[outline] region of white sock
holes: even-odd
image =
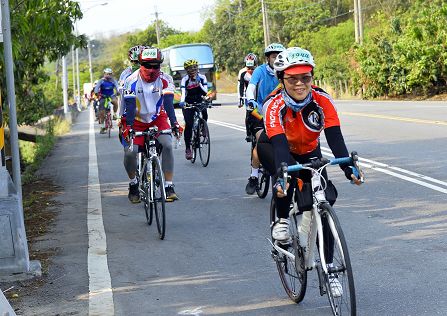
[[[251,177],[256,177],[257,179],[259,172],[259,168],[253,168],[252,166]]]
[[[173,184],[173,182],[171,181],[165,181],[165,187],[172,186]]]
[[[138,182],[136,175],[132,180],[131,178],[129,183],[132,184],[137,184]]]

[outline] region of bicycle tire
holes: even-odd
[[[152,208],[154,212],[157,225],[157,229],[159,234],[159,238],[163,240],[165,236],[166,226],[165,206],[166,200],[164,187],[165,183],[163,174],[160,162],[158,158],[154,158],[151,163],[153,167],[152,172],[153,179],[151,183],[153,192],[153,199],[151,202]]]
[[[269,190],[270,180],[270,176],[267,174],[265,169],[261,167],[260,169],[259,167],[258,180],[258,185],[256,189],[257,194],[259,198],[264,199],[267,195]]]
[[[207,123],[204,119],[200,119],[199,124],[199,153],[201,161],[203,167],[205,167],[208,165],[210,157],[210,138],[209,129]]]
[[[283,245],[284,249],[294,254],[295,256],[295,260],[276,251],[276,257],[275,261],[281,282],[288,296],[293,302],[298,303],[304,299],[307,287],[307,271],[305,268],[303,250],[299,245],[297,237],[297,225],[296,216],[294,215],[290,223],[290,229],[292,238],[292,242],[287,245]],[[270,207],[270,217],[272,226],[277,219],[276,214],[276,207],[274,198],[272,196]],[[273,238],[271,242],[274,242]]]
[[[147,165],[145,164],[141,179],[141,186],[143,206],[145,211],[146,221],[149,226],[152,224],[153,216],[153,211],[151,207],[150,206],[150,198],[149,194],[150,186],[150,182],[148,178],[147,167]]]
[[[192,156],[191,163],[194,163],[196,160],[197,156],[197,152],[198,142],[196,134],[197,135],[198,135],[197,128],[193,128],[192,133],[191,142],[192,152]]]
[[[333,315],[347,315],[356,316],[356,301],[354,279],[347,244],[339,221],[333,209],[329,203],[324,203],[320,206],[322,219],[323,223],[327,219],[330,229],[325,231],[330,231],[335,240],[334,243],[333,262],[334,266],[333,271],[338,275],[338,279],[342,287],[342,295],[339,297],[334,297],[330,289],[329,274],[324,274],[324,280],[326,289],[326,293],[333,313]],[[327,235],[326,233],[325,242],[325,247],[326,245]],[[338,234],[338,242],[336,237]]]

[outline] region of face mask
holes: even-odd
[[[153,82],[159,77],[160,73],[160,69],[146,69],[145,67],[141,66],[140,69],[140,74],[143,80],[150,83],[151,82]]]

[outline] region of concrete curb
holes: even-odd
[[[16,314],[9,303],[4,295],[2,290],[0,288],[0,316],[16,316]]]

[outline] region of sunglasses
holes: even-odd
[[[160,64],[149,64],[143,63],[140,65],[147,69],[160,69],[161,65],[160,67]]]
[[[313,77],[309,75],[305,75],[307,76],[296,76],[284,77],[283,79],[289,83],[290,85],[294,85],[298,83],[298,81],[299,81],[304,84],[307,84],[311,82]]]

